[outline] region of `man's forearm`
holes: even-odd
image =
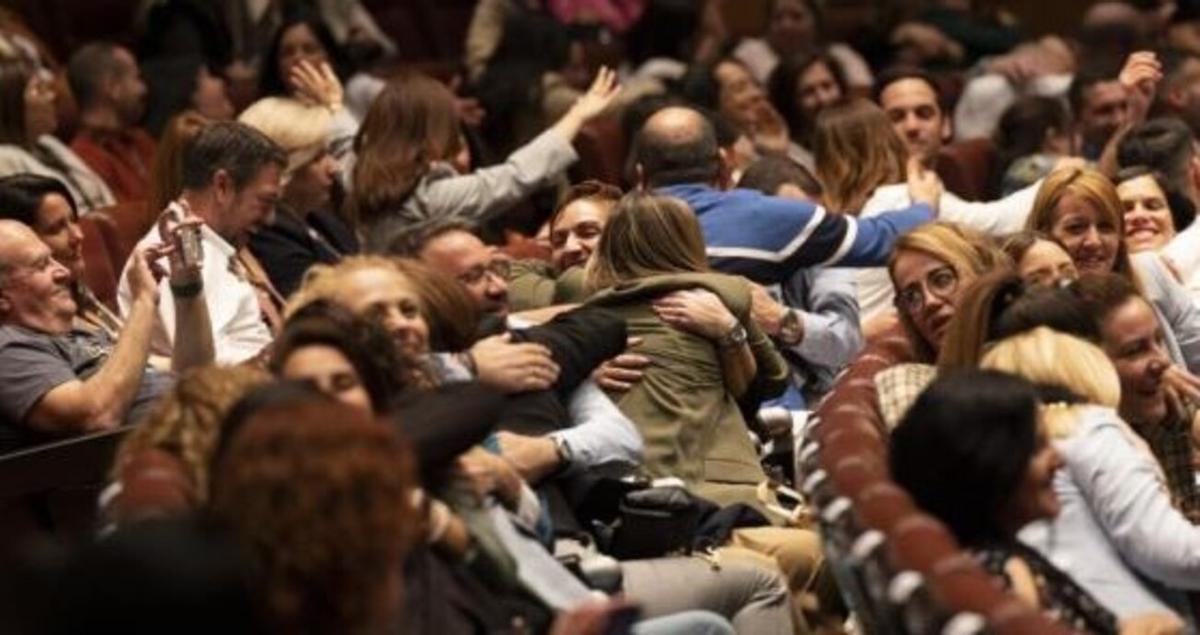
[[[150,339],[156,316],[156,305],[148,298],[138,298],[133,301],[124,327],[109,357],[98,372],[82,383],[83,387],[93,398],[92,417],[93,422],[116,421],[123,417],[138,390],[145,370],[150,348]]]
[[[202,292],[192,297],[174,297],[175,309],[175,333],[171,367],[176,372],[181,372],[187,369],[212,363],[216,357],[210,318],[205,294]]]

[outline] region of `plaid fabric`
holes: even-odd
[[[1161,424],[1154,426],[1144,426],[1138,429],[1138,433],[1146,440],[1153,453],[1163,467],[1173,504],[1194,523],[1200,524],[1200,492],[1197,487],[1195,473],[1193,466],[1193,448],[1190,432],[1190,422],[1194,411],[1190,410],[1186,413],[1176,413],[1173,409],[1171,418]]]
[[[936,377],[937,371],[935,366],[927,364],[908,363],[897,365],[879,372],[874,379],[877,391],[881,413],[889,431],[896,427],[920,394]]]

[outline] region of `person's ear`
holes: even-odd
[[[953,126],[952,117],[945,113],[942,114],[941,137],[942,143],[948,143],[952,140],[953,134]]]
[[[5,289],[0,289],[0,316],[5,316],[12,310],[12,303],[8,295],[8,291]]]
[[[211,182],[214,200],[219,204],[223,206],[232,200],[235,191],[233,179],[229,173],[223,169],[219,169],[213,175]]]
[[[642,163],[638,162],[634,164],[634,187],[639,190],[647,190],[647,185],[644,167]]]

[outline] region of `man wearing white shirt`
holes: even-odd
[[[901,70],[881,75],[877,96],[879,104],[892,122],[893,127],[904,142],[910,154],[920,157],[929,166],[951,134],[951,126],[945,112],[941,109],[936,85],[923,70]],[[939,200],[939,220],[955,222],[990,236],[1001,236],[1022,230],[1041,184],[1041,180],[1000,200],[988,202],[968,202],[945,190]],[[886,269],[882,267],[859,270],[857,282],[859,307],[864,324],[889,314],[892,309],[893,288]],[[859,218],[868,218],[910,202],[906,184],[898,183],[877,187],[859,212]]]
[[[160,284],[161,292],[183,297],[203,293],[208,305],[213,335],[216,362],[223,364],[241,363],[258,355],[273,339],[267,322],[279,316],[269,286],[255,285],[261,271],[242,248],[254,230],[269,223],[279,195],[281,170],[286,164],[286,155],[274,142],[248,126],[232,122],[218,122],[205,128],[184,154],[182,170],[183,192],[179,202],[203,222],[201,241],[203,251],[202,278],[196,285],[172,286],[165,278]],[[174,338],[174,303],[164,302],[159,305],[151,346],[155,353],[170,354]],[[130,310],[131,295],[123,276],[118,292],[119,303],[123,315]],[[140,240],[138,248],[162,241],[157,225]]]

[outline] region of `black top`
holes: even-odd
[[[256,232],[251,237],[249,245],[251,251],[261,264],[276,289],[285,297],[289,296],[298,288],[305,273],[314,264],[336,264],[342,257],[359,251],[358,243],[353,233],[343,220],[329,211],[310,211],[303,219],[294,213],[280,209],[271,225]]]
[[[985,569],[1003,580],[1006,589],[1011,589],[1012,584],[1004,567],[1011,558],[1019,558],[1029,567],[1037,588],[1039,605],[1049,617],[1079,632],[1099,634],[1114,634],[1119,631],[1116,617],[1066,574],[1039,553],[1015,540],[1003,542],[972,549]]]

